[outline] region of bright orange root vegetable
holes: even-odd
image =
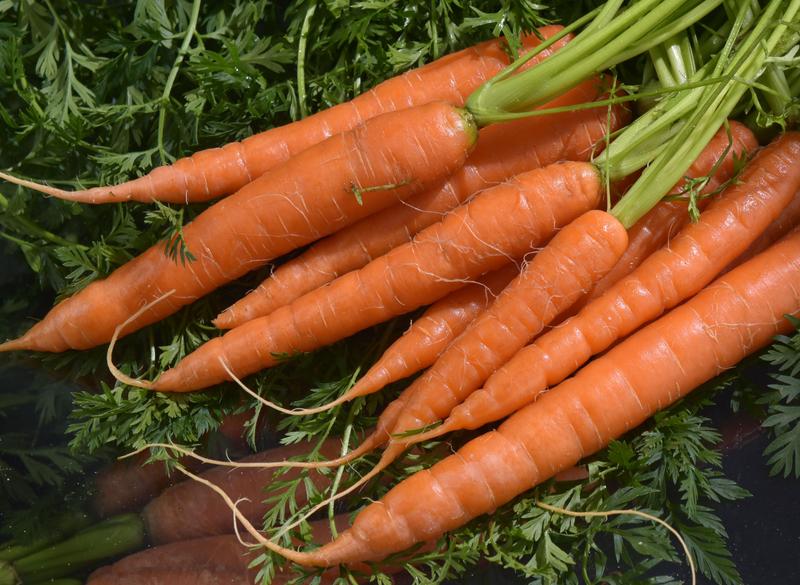
[[[701,214],[699,222],[687,225],[667,246],[647,258],[636,271],[616,284],[559,327],[552,330],[521,351],[463,403],[454,409],[445,423],[430,434],[436,435],[458,429],[473,429],[508,415],[532,401],[548,387],[560,382],[590,359],[640,327],[691,296],[720,273],[725,266],[743,252],[775,219],[792,199],[800,184],[800,167],[795,163],[800,155],[800,133],[789,133],[759,152],[744,171],[737,183],[731,186]]]
[[[386,81],[348,102],[338,105],[296,122],[256,134],[240,142],[229,143],[222,147],[204,150],[169,165],[156,168],[148,174],[120,185],[99,187],[72,192],[37,184],[0,173],[1,178],[59,198],[88,203],[114,203],[128,201],[185,203],[203,201],[234,192],[271,169],[330,137],[350,130],[367,120],[389,112],[442,100],[461,107],[470,94],[509,63],[504,40],[494,39],[441,58],[429,64]],[[541,60],[568,42],[567,36],[536,56],[535,60]],[[553,25],[538,29],[538,33],[545,39],[558,33],[564,27]],[[522,38],[523,49],[530,49],[541,43],[534,33]]]
[[[254,318],[266,315],[347,272],[361,268],[374,259],[405,243],[421,230],[439,221],[444,214],[461,204],[474,194],[507,180],[517,174],[565,160],[585,162],[602,150],[604,134],[617,130],[629,120],[629,112],[617,105],[610,110],[604,107],[525,119],[489,126],[480,130],[476,148],[462,168],[457,171],[444,183],[401,204],[389,208],[336,233],[314,245],[304,253],[281,266],[256,289],[221,313],[213,323],[218,327],[227,329],[236,327]],[[586,81],[544,107],[553,107],[589,102],[598,98],[602,91],[602,79],[595,78]]]
[[[732,271],[672,312],[634,334],[538,400],[514,414],[496,430],[480,436],[449,457],[401,482],[383,497],[360,512],[350,529],[320,548],[307,552],[290,551],[262,539],[258,542],[299,564],[325,567],[356,561],[378,560],[419,542],[433,539],[503,505],[525,491],[592,454],[714,376],[770,342],[774,335],[792,328],[784,314],[800,315],[800,232],[796,232],[761,255]]]
[[[0,345],[0,351],[27,349],[53,352],[94,347],[110,340],[116,328],[141,307],[160,297],[166,291],[175,291],[167,300],[157,303],[124,328],[123,335],[161,319],[211,291],[282,254],[317,239],[370,214],[426,189],[462,166],[477,137],[474,124],[463,111],[439,102],[379,116],[347,133],[337,135],[305,151],[205,211],[183,229],[186,246],[197,260],[182,264],[167,256],[161,243],[114,271],[108,278],[93,283],[69,299],[58,304],[47,316],[19,339]],[[364,193],[360,202],[353,188],[378,189]]]
[[[167,391],[189,391],[206,387],[232,378],[226,368],[241,377],[276,364],[275,354],[308,351],[348,336],[358,331],[437,300],[485,272],[499,268],[547,241],[556,229],[599,204],[603,193],[597,170],[592,164],[568,162],[518,175],[514,180],[484,192],[434,225],[418,234],[412,242],[395,249],[358,271],[348,273],[327,286],[316,290],[265,317],[253,320],[205,344],[155,381],[153,389]]]
[[[661,201],[629,230],[629,246],[617,265],[598,283],[593,291],[583,300],[584,304],[600,296],[621,278],[628,275],[653,253],[662,247],[684,227],[689,220],[688,205],[685,201]],[[736,161],[748,153],[756,152],[758,143],[753,133],[744,125],[735,121],[729,121],[730,138],[724,128],[717,133],[686,173],[687,177],[697,178],[711,175],[700,193],[704,195],[711,194],[734,175]],[[678,195],[685,187],[685,181],[673,189],[669,195]],[[709,200],[706,196],[698,199],[698,208],[703,209]],[[721,161],[715,173],[710,175],[717,161]]]

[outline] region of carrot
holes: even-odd
[[[337,135],[305,151],[205,211],[183,230],[186,245],[197,259],[181,265],[165,254],[163,245],[157,245],[115,271],[107,279],[94,282],[74,296],[58,304],[47,316],[19,339],[0,345],[0,351],[27,349],[54,352],[92,347],[110,341],[116,329],[126,318],[167,291],[175,291],[167,300],[154,305],[123,329],[124,335],[165,317],[212,290],[286,252],[332,232],[367,215],[420,192],[462,165],[476,138],[476,129],[470,116],[458,109],[439,102],[379,116],[347,133]],[[358,197],[357,189],[369,189]]]
[[[393,435],[413,430],[446,416],[450,410],[481,385],[493,371],[502,365],[555,318],[591,289],[592,285],[616,263],[627,246],[627,232],[622,224],[607,212],[592,209],[562,229],[543,250],[536,255],[488,308],[447,349],[430,369],[413,383],[403,397],[404,405],[392,428]],[[311,509],[309,515],[334,500],[351,493],[370,480],[395,460],[406,448],[402,441],[393,440],[383,453],[378,463],[355,484]],[[296,412],[304,414],[325,408]],[[351,398],[349,391],[343,397]],[[291,529],[293,524],[280,531]]]
[[[457,290],[435,303],[394,343],[388,348],[378,360],[348,392],[335,402],[340,403],[352,398],[374,392],[393,382],[409,376],[432,365],[453,340],[459,336],[493,301],[498,294],[520,273],[516,264],[510,264],[483,277],[477,282]]]
[[[449,457],[401,482],[383,497],[360,511],[351,528],[326,545],[308,552],[291,551],[263,538],[250,525],[247,530],[264,546],[301,565],[328,567],[350,562],[376,560],[420,542],[433,539],[503,505],[520,494],[597,451],[714,376],[770,342],[774,335],[792,328],[784,314],[800,315],[800,230],[791,236],[714,283],[683,305],[625,340],[571,378],[513,415],[497,429],[475,439]]]
[[[367,120],[388,112],[441,100],[462,107],[468,95],[510,63],[503,39],[494,39],[441,58],[431,63],[386,81],[346,103],[340,104],[297,122],[256,134],[242,141],[198,152],[169,165],[158,167],[146,175],[119,185],[98,187],[72,192],[37,184],[0,173],[1,178],[56,197],[86,203],[111,203],[127,201],[184,203],[206,201],[238,190],[271,169],[330,137],[350,130]],[[531,49],[541,43],[538,35],[546,39],[559,33],[564,27],[550,24],[522,38],[523,49]],[[568,41],[564,38],[541,52],[534,59],[539,62]]]
[[[439,407],[444,414],[435,415],[435,408],[427,406],[441,403],[442,390],[437,384],[425,385],[415,384],[408,388],[394,401],[389,405],[381,415],[375,430],[362,444],[358,450],[364,452],[384,443],[393,435],[401,435],[419,427],[427,426],[436,422],[439,417],[449,414],[447,407]],[[733,142],[728,149],[728,139],[724,132],[717,134],[690,168],[686,175],[691,178],[698,178],[707,175],[717,165],[717,172],[710,178],[708,188],[714,187],[732,174],[734,158],[754,148],[756,144],[753,134],[743,125],[733,124],[732,129]],[[440,429],[405,439],[396,436],[394,443],[383,456],[381,462],[376,469],[384,468],[402,452],[404,442],[418,442],[433,435],[445,434],[448,422]],[[370,386],[374,386],[369,373],[362,379]],[[409,411],[416,413],[413,417],[405,416],[400,424],[401,414]],[[633,237],[640,237],[641,231],[632,228]],[[343,397],[358,391],[355,387]],[[622,258],[612,270],[618,270]],[[678,192],[682,187],[676,186],[672,192]],[[627,249],[623,255],[623,260],[628,254]],[[451,402],[450,408],[456,406],[455,402]],[[716,165],[721,158],[722,164]],[[413,410],[410,404],[415,404]]]
[[[148,456],[140,454],[133,458],[116,462],[100,471],[94,481],[95,492],[92,498],[92,508],[99,518],[106,518],[120,513],[134,511],[139,509],[163,490],[175,482],[180,481],[181,476],[169,472],[165,463],[159,462],[147,463]],[[180,462],[189,468],[196,470],[200,467],[188,457],[183,457]]]
[[[419,233],[412,242],[395,249],[358,271],[348,273],[327,286],[316,290],[267,316],[255,319],[206,343],[156,380],[151,388],[164,391],[191,391],[233,378],[229,372],[241,377],[277,363],[274,354],[311,350],[343,338],[360,330],[439,299],[483,273],[500,267],[546,241],[558,226],[564,225],[600,202],[602,187],[597,170],[591,164],[570,162],[535,170],[517,176],[514,180],[484,192],[434,225]]]
[[[420,440],[458,429],[473,429],[508,415],[532,401],[548,387],[560,382],[587,361],[633,331],[694,294],[748,247],[784,209],[800,186],[800,168],[794,164],[800,154],[800,133],[787,133],[777,141],[759,152],[743,173],[738,183],[731,186],[701,216],[699,222],[687,226],[669,245],[650,256],[631,275],[620,281],[565,323],[549,332],[521,351],[463,403],[452,411],[448,419],[438,428],[414,439]]]
[[[605,133],[616,130],[627,122],[630,114],[621,107],[598,108],[555,114],[488,126],[480,130],[476,148],[463,167],[454,173],[446,182],[399,205],[393,206],[334,234],[280,267],[255,290],[220,314],[214,322],[217,327],[228,329],[267,314],[345,273],[361,268],[374,259],[411,239],[416,233],[440,220],[442,215],[461,204],[473,194],[507,180],[514,175],[563,160],[585,161],[601,150]],[[600,96],[602,80],[595,76],[543,107],[554,107],[594,101]]]
[[[205,568],[190,568],[186,567],[175,569],[165,569],[153,567],[128,573],[122,573],[100,574],[88,582],[92,585],[253,585],[253,579],[231,571],[209,569]]]
[[[661,201],[629,230],[629,247],[618,263],[595,287],[592,291],[581,303],[585,304],[601,295],[623,277],[629,274],[654,252],[663,246],[683,228],[690,219],[687,201]],[[753,133],[744,125],[735,121],[729,121],[730,138],[724,128],[718,132],[686,173],[687,177],[695,179],[709,177],[699,194],[698,206],[702,209],[709,200],[707,196],[715,191],[733,176],[736,162],[744,155],[755,151],[759,145]],[[678,195],[687,188],[685,181],[673,189],[671,195]]]
[[[762,252],[800,223],[800,191],[798,191],[792,200],[784,209],[779,216],[761,235],[747,250],[725,269],[726,272]]]
[[[96,570],[89,578],[88,585],[112,584],[124,579],[126,574],[133,583],[132,576],[148,570],[174,571],[193,568],[207,570],[217,573],[234,573],[252,583],[255,579],[256,571],[248,571],[248,565],[255,557],[250,550],[242,545],[233,534],[220,535],[181,541],[149,548],[125,557],[113,564]]]
[[[146,506],[142,514],[150,541],[158,544],[227,533],[231,530],[231,512],[224,507],[210,490],[192,482],[183,481],[168,488]],[[298,476],[299,472],[292,470],[278,477],[273,469],[233,469],[216,466],[200,475],[222,486],[238,500],[240,510],[251,520],[259,522],[269,507],[264,501],[270,497],[268,487],[275,479],[290,480]],[[238,463],[250,464],[268,461],[280,461],[307,452],[309,446],[306,442],[268,450],[244,458]],[[326,457],[338,454],[338,441],[331,439],[323,444],[321,452]],[[318,488],[326,486],[329,478],[315,474],[313,481]],[[300,501],[305,500],[305,487],[300,485],[297,496]]]

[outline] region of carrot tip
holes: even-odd
[[[28,341],[24,336],[19,338],[0,343],[0,352],[4,352],[17,351],[31,349],[28,343]]]

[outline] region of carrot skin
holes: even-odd
[[[409,376],[432,365],[450,343],[466,329],[519,273],[519,269],[514,263],[487,275],[477,282],[459,289],[433,304],[400,338],[387,349],[381,357],[348,392],[353,398],[374,392],[393,382]]]
[[[481,386],[488,377],[563,312],[590,290],[595,283],[614,266],[627,247],[627,230],[617,219],[603,211],[592,209],[562,229],[524,268],[520,275],[511,282],[485,312],[478,317],[459,338],[454,341],[430,369],[412,384],[415,388],[392,432],[398,434],[426,426],[445,417],[472,392]]]
[[[148,535],[152,543],[159,544],[228,533],[232,530],[230,510],[220,501],[215,493],[203,485],[192,481],[183,481],[168,488],[146,506],[142,513]],[[260,522],[269,506],[263,502],[271,495],[265,490],[274,479],[287,480],[299,476],[299,470],[291,469],[278,477],[276,469],[266,469],[217,467],[204,472],[201,476],[221,486],[236,500],[242,499],[238,507],[252,522]],[[278,461],[307,453],[309,444],[300,443],[269,450],[243,458],[242,462],[267,462]],[[333,457],[338,453],[339,441],[331,439],[323,445],[322,454],[326,457]],[[329,480],[326,476],[314,474],[310,477],[320,490],[327,485]],[[301,501],[305,499],[304,486],[298,488],[297,498]]]
[[[800,230],[761,255],[723,277],[683,305],[632,336],[533,403],[514,414],[496,430],[480,436],[449,457],[401,482],[383,497],[360,512],[350,530],[340,534],[337,539],[312,552],[292,554],[292,561],[314,566],[330,566],[355,560],[377,560],[421,541],[432,539],[504,504],[520,494],[597,451],[714,376],[770,342],[774,335],[792,329],[785,314],[800,315]]]
[[[413,241],[372,262],[363,269],[346,274],[327,286],[313,291],[266,317],[258,318],[206,343],[156,380],[152,388],[164,391],[190,391],[230,379],[225,366],[240,378],[275,364],[275,354],[311,350],[344,338],[358,331],[437,300],[485,272],[499,268],[511,259],[519,258],[551,237],[554,230],[599,204],[602,188],[597,170],[592,164],[568,162],[519,175],[511,181],[484,192],[434,225],[418,234]],[[554,193],[553,179],[558,187]]]
[[[191,568],[186,567],[175,569],[165,569],[153,567],[132,572],[124,573],[105,573],[101,572],[92,577],[88,583],[92,585],[252,585],[254,581],[250,578],[231,571]]]
[[[156,168],[148,174],[119,185],[98,187],[76,192],[52,190],[51,195],[85,203],[115,203],[127,201],[184,203],[205,201],[234,192],[284,162],[334,135],[349,131],[364,122],[380,115],[437,101],[463,106],[468,96],[484,82],[500,72],[509,62],[504,39],[494,39],[446,56],[431,63],[388,80],[347,102],[330,108],[296,122],[256,134],[239,142],[232,142],[220,148],[207,149],[178,160],[171,165]],[[522,37],[523,51],[533,48],[542,42],[535,33]],[[538,33],[545,39],[558,33],[563,27],[555,24],[538,28]],[[541,60],[565,44],[569,37],[565,37],[543,51],[536,59]]]
[[[629,230],[629,247],[618,263],[595,287],[591,293],[579,305],[583,305],[600,296],[618,281],[629,274],[654,252],[663,246],[689,222],[688,204],[683,201],[661,201]],[[696,178],[709,175],[717,161],[723,159],[717,169],[701,192],[702,195],[708,195],[716,190],[734,174],[736,160],[746,154],[755,152],[758,147],[758,143],[754,134],[745,125],[735,121],[729,121],[730,139],[724,127],[717,133],[687,171],[686,176]],[[669,195],[679,195],[686,184],[684,180],[671,191]],[[710,200],[702,197],[698,202],[698,206],[702,210]]]
[[[440,102],[379,116],[350,132],[334,136],[286,162],[205,211],[183,229],[185,244],[196,260],[182,264],[167,256],[159,243],[112,273],[108,278],[93,283],[55,308],[20,339],[0,345],[0,351],[27,349],[52,352],[93,347],[108,342],[117,327],[141,307],[173,289],[174,294],[149,309],[123,330],[123,335],[161,319],[211,291],[282,254],[325,235],[437,183],[462,165],[474,142],[474,128],[457,108]],[[364,188],[388,186],[363,194],[361,202],[352,191],[354,185]]]
[[[257,571],[248,571],[248,564],[257,557],[239,542],[233,534],[222,535],[181,541],[149,548],[125,557],[113,564],[96,570],[89,578],[88,585],[99,585],[112,584],[127,579],[133,583],[136,575],[146,575],[148,571],[206,570],[213,573],[226,574],[235,574],[249,582],[254,582]]]
[[[614,131],[626,123],[631,115],[623,107],[613,107],[610,112],[606,107],[526,119],[489,126],[480,130],[476,148],[465,164],[445,182],[399,205],[395,205],[353,225],[313,245],[310,249],[280,267],[256,289],[221,313],[214,322],[217,327],[228,329],[269,313],[347,272],[358,269],[392,249],[409,241],[415,234],[440,220],[443,215],[464,202],[472,195],[509,179],[515,175],[564,160],[587,161],[605,146],[602,139],[607,130]],[[596,78],[586,81],[544,107],[553,107],[593,101],[602,93],[602,79]]]
[[[699,222],[689,225],[666,247],[647,258],[637,270],[611,287],[605,294],[587,305],[576,315],[523,349],[466,401],[454,409],[442,430],[472,429],[507,416],[534,399],[549,386],[559,383],[588,360],[638,328],[694,294],[721,272],[723,268],[745,250],[781,213],[800,186],[800,167],[794,163],[800,155],[800,133],[787,133],[777,141],[760,151],[743,172],[738,183],[731,186],[701,214]],[[512,386],[508,385],[510,380],[525,381]]]

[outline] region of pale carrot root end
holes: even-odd
[[[23,336],[12,340],[9,340],[3,343],[0,343],[0,353],[4,352],[19,351],[32,349],[29,344],[29,340],[25,338],[27,336]]]

